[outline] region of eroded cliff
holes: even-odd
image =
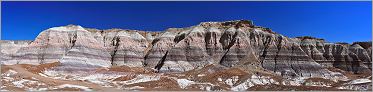
[[[149,32],[134,30],[114,29],[102,30],[87,28],[75,25],[71,25],[51,28],[41,32],[33,42],[1,41],[1,62],[6,65],[17,64],[32,64],[36,65],[53,62],[61,62],[62,64],[74,66],[100,66],[105,67],[116,66],[147,67],[155,69],[159,72],[182,72],[195,69],[199,69],[211,64],[227,67],[238,67],[244,69],[267,70],[285,77],[305,76],[314,77],[323,77],[331,75],[327,67],[333,67],[357,73],[371,71],[371,42],[358,42],[353,44],[329,43],[321,39],[309,37],[304,37],[290,38],[274,32],[270,29],[254,25],[252,21],[244,20],[235,20],[237,21],[215,22],[204,22],[197,25],[185,28],[170,28],[163,32]]]

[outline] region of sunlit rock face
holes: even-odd
[[[368,43],[370,42],[363,42],[353,43],[352,45],[343,43],[327,43],[322,39],[313,38],[305,37],[300,37],[296,39],[298,39],[300,44],[302,48],[307,54],[309,56],[314,60],[322,65],[326,67],[334,67],[342,69],[347,71],[351,71],[356,73],[363,72],[367,72],[372,69],[371,68],[371,53],[369,49],[372,45]],[[365,49],[361,46],[358,44],[365,44]]]
[[[102,66],[106,67],[111,66],[110,58],[111,58],[109,53],[104,47],[103,43],[96,40],[92,34],[92,33],[79,26],[71,25],[67,25],[69,26],[55,27],[51,28],[44,31],[40,33],[34,41],[27,46],[21,48],[14,53],[16,53],[13,57],[13,59],[8,61],[4,61],[4,65],[7,62],[13,62],[17,64],[32,64],[34,65],[55,62],[60,62],[64,64],[71,65],[85,65]]]
[[[19,49],[23,47],[27,47],[32,41],[28,41],[24,40],[25,41],[19,40],[20,41],[4,40],[0,40],[0,60],[3,61],[8,61],[6,62],[1,62],[4,64],[17,64],[17,61],[13,60],[15,55],[16,55],[16,53]]]
[[[318,40],[295,38],[289,38],[274,32],[267,28],[259,27],[254,26],[250,21],[229,21],[227,22],[205,22],[198,25],[186,28],[175,28],[169,29],[152,42],[152,48],[145,59],[145,65],[149,67],[155,67],[161,72],[180,72],[203,67],[209,64],[217,64],[229,67],[233,67],[239,65],[244,65],[242,67],[248,67],[255,66],[270,70],[278,74],[285,76],[300,76],[315,77],[330,76],[326,67],[337,67],[343,69],[351,68],[352,72],[352,64],[340,63],[341,62],[352,62],[353,60],[340,59],[349,54],[349,49],[340,44],[326,43],[322,40]],[[339,61],[330,58],[328,55],[337,57]],[[333,50],[335,49],[342,49],[340,50]]]
[[[203,22],[194,26],[183,28],[170,28],[164,31],[158,32],[120,29],[109,29],[103,30],[83,27],[76,25],[70,25],[50,28],[41,32],[34,41],[22,41],[0,40],[0,59],[2,66],[1,82],[6,86],[1,86],[0,90],[21,91],[28,90],[32,91],[67,90],[82,90],[87,91],[94,90],[107,91],[108,88],[122,90],[183,90],[226,91],[269,90],[282,90],[286,91],[293,90],[329,90],[333,91],[340,90],[371,90],[371,82],[372,42],[356,42],[351,44],[343,43],[330,43],[325,40],[308,36],[292,38],[276,33],[270,29],[254,25],[253,21],[243,20],[220,22]]]
[[[159,72],[182,72],[195,69],[199,69],[211,64],[227,67],[240,67],[246,69],[264,69],[285,77],[294,77],[298,76],[305,77],[316,77],[331,76],[330,72],[327,68],[332,67],[354,72],[356,73],[370,71],[371,69],[371,42],[357,42],[353,44],[335,43],[329,43],[322,39],[310,37],[304,37],[290,38],[274,32],[270,29],[254,25],[252,21],[244,20],[235,20],[237,21],[215,22],[203,22],[194,26],[183,28],[170,28],[162,32],[151,32],[134,30],[114,29],[101,30],[72,25],[50,28],[40,33],[34,41],[1,41],[1,58],[3,64],[32,64],[36,65],[53,62],[60,62],[64,65],[79,66],[86,66],[84,65],[105,67],[114,66],[145,67],[156,69]]]

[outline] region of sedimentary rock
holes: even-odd
[[[170,28],[163,32],[149,32],[134,30],[113,29],[103,30],[87,28],[71,25],[51,28],[44,31],[29,45],[22,45],[16,50],[5,50],[4,46],[11,46],[6,43],[2,43],[2,55],[1,59],[3,64],[40,64],[58,61],[66,65],[84,65],[105,66],[103,67],[114,66],[147,67],[153,68],[161,72],[181,72],[204,67],[211,64],[227,67],[239,67],[245,69],[260,69],[267,70],[280,75],[288,77],[293,77],[298,76],[309,77],[330,76],[330,71],[326,68],[333,67],[357,73],[361,71],[371,71],[371,42],[359,42],[351,45],[342,43],[329,43],[324,40],[311,37],[306,37],[290,38],[274,32],[271,29],[254,25],[253,22],[246,20],[236,20],[238,21],[215,22],[204,22],[197,25],[185,28]]]
[[[152,41],[151,46],[151,47],[147,53],[144,59],[145,59],[145,61],[144,63],[146,67],[150,67],[159,69],[165,64],[167,65],[168,63],[167,62],[163,62],[168,54],[169,53],[168,50],[172,47],[174,46],[176,38],[175,37],[179,31],[178,30],[178,29],[171,28],[169,29],[163,33],[159,34],[159,36]]]
[[[325,40],[308,36],[292,38],[276,33],[268,28],[256,26],[253,22],[246,20],[237,20],[222,22],[203,22],[194,26],[183,28],[170,28],[163,32],[150,32],[134,30],[114,29],[103,30],[71,25],[51,28],[41,32],[34,41],[18,41],[0,40],[0,59],[2,66],[1,80],[5,85],[0,87],[1,90],[23,89],[28,90],[65,90],[66,83],[74,83],[73,87],[79,87],[85,90],[103,90],[107,88],[115,88],[119,90],[210,90],[216,91],[227,90],[239,91],[252,90],[303,90],[371,90],[371,82],[372,42],[356,42],[352,44],[344,43],[330,43]],[[11,65],[13,64],[26,64],[24,65]]]
[[[351,44],[353,45],[338,43],[327,43],[322,39],[313,38],[307,37],[298,37],[297,39],[299,44],[300,43],[302,48],[307,54],[309,56],[314,60],[322,65],[326,67],[335,67],[348,71],[352,71],[356,73],[359,72],[364,72],[371,70],[371,57],[368,53],[368,50],[365,49],[358,44],[357,43]],[[365,48],[369,48],[371,44],[365,44]]]
[[[153,47],[154,49],[167,52],[159,52],[159,53],[165,54],[164,57],[157,57],[155,61],[159,60],[158,65],[161,72],[168,71],[187,71],[196,68],[200,68],[210,64],[219,64],[227,67],[231,67],[244,64],[258,67],[262,67],[266,69],[271,70],[280,74],[290,72],[295,76],[326,76],[322,73],[327,72],[321,65],[317,63],[305,53],[294,39],[288,38],[273,32],[267,28],[257,27],[253,27],[254,25],[248,21],[231,21],[227,22],[207,22],[199,24],[199,25],[177,30],[177,35],[168,40],[170,45],[166,46],[163,50]],[[148,56],[152,56],[154,52],[148,54]],[[164,41],[156,41],[155,44],[159,42],[163,43]],[[169,41],[174,37],[174,42]],[[156,57],[152,57],[153,60]],[[174,45],[170,47],[173,43]]]
[[[2,61],[5,62],[11,62],[14,64],[36,64],[34,65],[53,62],[61,62],[68,65],[77,65],[81,64],[85,65],[104,66],[106,67],[111,66],[110,59],[110,55],[104,48],[103,44],[94,39],[93,35],[82,27],[73,25],[67,25],[69,26],[58,27],[54,27],[40,33],[36,39],[30,45],[21,48],[17,51],[12,60]]]
[[[0,40],[0,60],[5,61],[14,59],[13,56],[15,56],[16,52],[21,48],[23,47],[27,47],[32,41],[21,41],[23,40],[18,41],[4,40]],[[2,62],[0,63],[7,64],[15,64],[15,62],[8,61],[10,62]]]

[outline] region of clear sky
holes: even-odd
[[[133,29],[149,31],[161,31],[171,27],[187,27],[195,25],[205,21],[223,21],[243,19],[249,20],[253,20],[255,25],[269,27],[274,31],[289,37],[306,36],[312,36],[325,39],[330,42],[341,42],[370,41],[372,37],[372,7],[371,2],[317,2],[312,2],[2,2],[1,8],[2,28],[1,40],[33,40],[42,31],[51,27],[73,24],[79,25],[90,28],[107,29],[112,28]]]

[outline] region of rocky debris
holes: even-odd
[[[336,88],[340,89],[344,89],[355,90],[363,90],[365,91],[372,90],[372,81],[371,79],[361,78],[362,79],[358,79],[352,80],[346,83],[344,83],[338,87]]]
[[[320,78],[308,78],[310,79],[306,79],[303,83],[303,85],[307,86],[311,86],[326,87],[331,87],[334,83],[335,85],[335,82],[331,80]]]
[[[224,66],[217,66],[212,64],[200,69],[195,69],[180,73],[155,73],[155,72],[143,67],[122,67],[124,66],[106,67],[89,69],[71,70],[63,65],[58,65],[51,63],[52,64],[30,65],[25,64],[21,66],[15,65],[3,65],[1,71],[1,79],[3,86],[1,86],[0,90],[25,91],[23,90],[32,91],[54,91],[58,90],[63,91],[89,91],[130,90],[182,90],[199,91],[203,90],[208,91],[233,91],[256,90],[269,90],[268,87],[274,90],[371,90],[368,85],[371,82],[370,77],[361,77],[353,80],[343,81],[335,81],[330,79],[318,78],[306,78],[306,77],[291,79],[287,79],[283,78],[279,75],[273,74],[269,74],[264,71],[258,70],[243,70],[239,68],[227,68]],[[34,70],[42,70],[36,72]]]

